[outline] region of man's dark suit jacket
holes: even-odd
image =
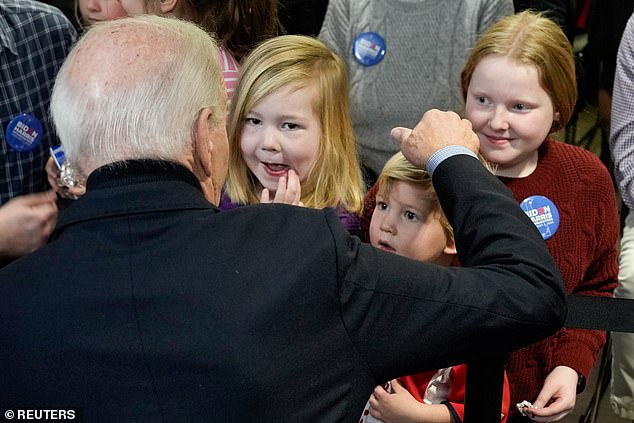
[[[346,234],[333,210],[314,210],[283,205],[259,205],[221,212],[205,200],[194,176],[185,169],[165,162],[128,162],[125,167],[99,169],[89,177],[87,194],[63,213],[50,244],[0,271],[0,408],[79,409],[85,421],[124,422],[250,422],[254,421],[355,422],[375,385],[398,376],[459,363],[493,352],[500,353],[549,335],[562,325],[566,307],[560,277],[540,236],[505,187],[468,155],[447,158],[434,172],[434,182],[455,233],[464,268],[437,267],[378,250]]]

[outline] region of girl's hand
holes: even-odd
[[[303,204],[300,200],[301,196],[301,187],[298,175],[293,169],[288,171],[287,176],[280,177],[278,181],[278,186],[273,200],[270,200],[270,193],[268,189],[264,188],[262,191],[260,199],[261,203],[281,203],[293,205],[303,206]]]
[[[544,384],[536,400],[533,405],[537,408],[526,408],[525,412],[533,421],[542,423],[549,422],[556,422],[561,420],[565,417],[573,410],[576,400],[576,390],[578,379],[578,373],[573,369],[566,366],[556,366],[549,374],[545,380]]]

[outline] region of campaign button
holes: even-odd
[[[557,231],[559,226],[560,220],[559,212],[555,204],[549,198],[538,195],[529,196],[520,203],[520,207],[536,226],[545,241],[554,235]]]
[[[39,120],[31,115],[27,114],[21,114],[11,120],[6,129],[5,134],[7,142],[14,150],[21,152],[30,152],[39,146],[43,135],[43,127]]]
[[[363,32],[353,41],[352,52],[354,57],[357,62],[364,66],[372,66],[377,64],[384,58],[386,51],[386,47],[385,40],[378,34],[374,32]]]

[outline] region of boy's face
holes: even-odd
[[[370,239],[372,246],[417,260],[443,265],[450,265],[455,254],[455,249],[452,244],[448,246],[449,241],[439,218],[439,214],[434,209],[434,202],[423,189],[411,183],[402,181],[393,181],[390,192],[385,195],[377,194],[375,207],[370,224]]]

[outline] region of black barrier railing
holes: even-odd
[[[501,402],[503,386],[504,357],[497,356],[468,363],[466,385],[465,400],[464,423],[495,423],[500,421]],[[614,332],[625,332],[634,333],[634,299],[571,295],[568,299],[568,313],[564,327],[603,330]],[[509,406],[515,407],[515,403]]]

